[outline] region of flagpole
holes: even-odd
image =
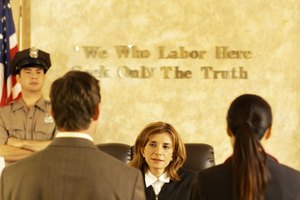
[[[19,0],[19,42],[18,40],[19,44],[19,49],[22,50],[23,48],[23,43],[22,39],[24,38],[22,38],[23,32],[23,0]]]

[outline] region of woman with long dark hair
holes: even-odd
[[[300,172],[281,164],[274,158],[266,153],[260,141],[260,140],[269,138],[271,134],[272,118],[272,113],[270,105],[264,99],[259,96],[250,94],[246,94],[238,97],[231,103],[227,116],[227,132],[231,139],[233,147],[233,155],[222,164],[211,168],[199,173],[197,180],[194,185],[192,191],[192,199],[199,200],[203,199],[242,200],[300,200],[300,195],[299,189],[300,187]]]

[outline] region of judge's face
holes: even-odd
[[[172,160],[173,150],[173,146],[172,140],[169,134],[167,133],[158,133],[160,134],[155,134],[150,136],[149,140],[144,148],[142,152],[143,156],[145,159],[152,174],[158,177],[165,172],[166,168]]]

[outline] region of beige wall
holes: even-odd
[[[274,115],[273,136],[266,144],[267,151],[277,157],[279,161],[300,170],[299,123],[300,108],[299,104],[300,94],[299,40],[300,30],[299,1],[275,1],[262,3],[261,1],[208,1],[200,0],[154,1],[110,0],[106,1],[92,0],[55,0],[32,0],[25,2],[30,5],[23,14],[28,18],[23,27],[27,33],[22,35],[23,40],[30,41],[29,45],[35,46],[51,53],[53,66],[48,73],[48,81],[44,88],[47,97],[52,81],[70,69],[78,68],[94,73],[101,81],[103,99],[101,117],[98,129],[100,134],[95,137],[97,142],[121,142],[132,144],[139,132],[147,123],[160,120],[170,122],[181,134],[184,142],[202,142],[211,144],[215,149],[217,164],[222,162],[232,153],[230,142],[226,134],[225,116],[230,102],[237,96],[244,93],[253,93],[263,96],[272,106]],[[228,46],[228,50],[239,51],[239,58],[217,58],[215,49],[219,46]],[[131,51],[128,58],[120,57],[117,46],[135,45],[142,52],[136,53]],[[167,54],[180,55],[179,48],[193,52],[191,56],[196,56],[198,51],[198,58],[166,58]],[[100,49],[94,57],[85,53],[84,46],[96,46]],[[219,76],[221,72],[215,72],[216,78],[210,71],[205,74],[206,66],[211,66],[214,71],[227,71],[228,76],[225,80]],[[138,73],[139,77],[124,77],[126,69],[132,69],[131,73]],[[176,68],[181,71],[181,78],[175,77]],[[153,70],[153,76],[146,78],[151,70]],[[111,77],[105,77],[105,71]],[[166,76],[166,69],[171,69]],[[139,55],[146,58],[135,58]],[[164,52],[158,50],[164,48]],[[242,66],[243,72],[239,72]]]

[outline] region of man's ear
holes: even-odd
[[[271,135],[271,127],[267,129],[265,133],[265,139],[269,139]]]
[[[233,135],[230,129],[229,130],[228,126],[226,132],[227,130],[227,135],[230,137],[234,136]]]
[[[52,109],[52,105],[49,106],[47,111],[49,112],[51,117],[54,118],[54,113]]]
[[[98,120],[98,119],[100,115],[100,106],[97,104],[94,109],[93,121],[94,119],[95,121]]]

